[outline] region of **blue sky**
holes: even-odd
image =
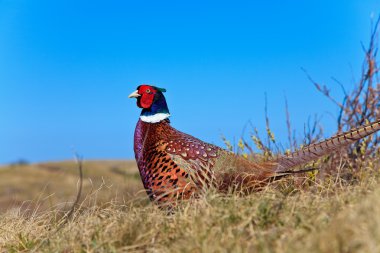
[[[209,142],[221,145],[220,135],[224,134],[230,139],[239,137],[245,124],[250,121],[262,131],[265,127],[264,110],[264,93],[268,95],[268,111],[277,138],[286,146],[284,95],[288,97],[293,126],[301,139],[304,125],[310,115],[322,115],[327,135],[334,133],[337,109],[316,91],[301,70],[302,66],[317,80],[332,87],[334,95],[341,96],[339,86],[330,80],[332,75],[345,84],[347,89],[352,88],[352,73],[358,76],[363,57],[360,42],[367,43],[369,36],[371,15],[376,17],[380,11],[380,2],[372,0],[263,1],[97,1],[0,0],[0,163],[11,162],[21,158],[34,162],[38,161],[72,159],[74,149],[88,159],[120,159],[133,158],[133,131],[140,112],[133,101],[126,97],[141,83],[155,84],[168,90],[167,97],[172,116],[172,123],[177,128]]]

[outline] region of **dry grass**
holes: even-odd
[[[41,211],[51,208],[59,207],[62,211],[69,207],[71,202],[75,200],[78,183],[78,166],[75,162],[69,161],[67,162],[60,162],[25,165],[12,165],[0,168],[0,211],[4,211],[14,207],[24,210],[33,210],[37,208]],[[84,179],[83,183],[84,195],[96,194],[98,203],[107,202],[113,199],[121,200],[142,190],[139,174],[134,161],[88,161],[84,163]],[[101,187],[102,191],[98,191]]]
[[[380,197],[378,164],[372,168],[362,168],[362,172],[355,183],[348,183],[340,178],[331,178],[300,186],[290,180],[284,181],[277,187],[269,186],[265,191],[244,197],[240,197],[236,194],[220,195],[210,192],[204,198],[181,204],[173,215],[168,215],[148,202],[144,194],[138,194],[141,189],[140,179],[136,176],[137,170],[130,162],[85,162],[85,188],[84,204],[76,210],[72,219],[62,226],[64,210],[59,204],[74,198],[75,194],[77,177],[74,163],[64,162],[1,169],[0,183],[2,191],[0,195],[3,202],[7,197],[13,199],[13,204],[0,214],[0,246],[3,252],[129,252],[133,251],[140,252],[379,252],[380,230]],[[116,168],[125,169],[127,173],[120,173]],[[34,205],[19,204],[26,201]],[[45,185],[49,182],[49,191]],[[42,196],[37,200],[34,196]]]

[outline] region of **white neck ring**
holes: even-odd
[[[145,116],[141,115],[140,118],[143,122],[150,123],[157,123],[166,119],[170,117],[170,114],[168,113],[156,113],[156,114],[148,116]]]

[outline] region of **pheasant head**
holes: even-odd
[[[140,117],[141,120],[148,123],[157,123],[170,117],[169,110],[163,92],[166,92],[166,89],[144,84],[139,86],[138,86],[136,91],[129,95],[129,98],[137,98],[137,106],[142,109]]]

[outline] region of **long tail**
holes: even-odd
[[[330,138],[315,144],[312,144],[301,149],[287,156],[280,157],[276,161],[278,164],[278,172],[287,172],[294,167],[307,163],[323,156],[331,153],[343,147],[347,146],[380,130],[380,119],[372,123],[353,129],[345,133],[339,134]]]

